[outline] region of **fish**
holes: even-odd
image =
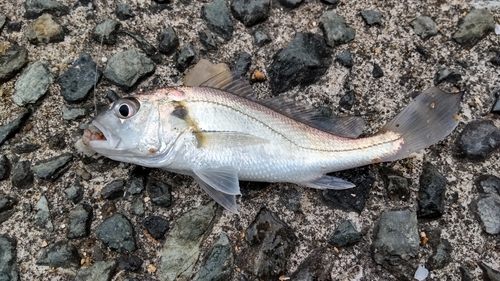
[[[341,190],[355,187],[351,182],[329,175],[329,173],[375,163],[397,161],[440,141],[450,134],[459,123],[458,114],[463,93],[448,93],[436,87],[432,87],[422,92],[374,135],[360,138],[364,123],[360,117],[330,119],[319,116],[314,109],[297,108],[290,100],[280,97],[263,100],[255,99],[250,84],[236,77],[227,68],[210,75],[211,64],[192,69],[183,86],[161,88],[115,100],[91,121],[98,131],[85,130],[82,141],[97,153],[114,160],[154,168],[158,168],[177,173],[192,176],[202,189],[212,198],[230,212],[238,214],[236,196],[241,195],[238,181],[285,182],[312,188]]]

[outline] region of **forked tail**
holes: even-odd
[[[463,96],[463,92],[455,94],[446,93],[438,88],[433,87],[426,90],[419,95],[401,112],[381,129],[380,133],[391,131],[401,134],[404,142],[401,149],[395,154],[380,160],[382,161],[392,161],[404,158],[411,154],[436,143],[443,139],[452,132],[457,125],[459,120],[458,115],[460,102]]]

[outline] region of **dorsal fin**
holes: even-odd
[[[185,86],[200,87],[208,87],[218,89],[224,91],[249,99],[297,121],[326,132],[339,136],[349,138],[355,138],[359,136],[364,129],[364,120],[360,117],[343,117],[341,118],[320,116],[318,110],[314,108],[299,107],[293,99],[284,96],[280,96],[265,100],[256,100],[249,82],[238,77],[231,72],[228,66],[222,63],[215,65],[204,59],[202,59],[190,70],[184,79]]]

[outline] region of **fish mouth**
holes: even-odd
[[[82,140],[85,145],[89,146],[94,149],[104,148],[105,149],[113,149],[117,147],[121,140],[119,136],[115,134],[105,126],[97,121],[92,121],[92,125],[98,129],[86,129],[82,137]]]

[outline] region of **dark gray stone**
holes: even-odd
[[[381,169],[380,173],[384,179],[385,187],[387,190],[388,197],[392,200],[398,200],[407,201],[410,197],[411,190],[410,189],[410,183],[411,185],[410,179],[403,177],[400,173],[387,169]]]
[[[373,66],[372,74],[373,78],[380,78],[384,76],[383,70],[381,68],[378,64],[374,63]]]
[[[495,235],[500,233],[500,197],[497,195],[488,195],[490,196],[480,199],[477,203],[477,210],[480,218],[483,224],[485,230],[488,234]]]
[[[163,30],[158,36],[159,44],[158,48],[160,53],[167,54],[165,55],[170,55],[176,51],[176,50],[179,46],[179,40],[177,35],[175,31],[172,27],[167,27],[163,29]]]
[[[11,150],[16,154],[25,154],[33,152],[37,150],[42,147],[38,144],[32,143],[24,143],[17,145]]]
[[[117,264],[117,262],[113,260],[109,260],[107,261],[99,261],[95,263],[91,266],[87,268],[81,268],[77,273],[75,277],[74,281],[90,281],[88,280],[97,281],[110,281],[114,274]]]
[[[500,66],[500,52],[498,52],[494,57],[490,59],[490,61],[493,65],[498,66]],[[498,104],[498,99],[497,102]]]
[[[252,57],[249,53],[245,52],[241,52],[238,57],[233,67],[232,68],[232,73],[237,77],[244,77],[245,75],[248,71],[251,65]]]
[[[48,180],[54,181],[65,172],[69,167],[65,166],[72,160],[73,156],[71,153],[65,153],[58,156],[49,159],[43,160],[35,164],[32,168],[39,178],[43,179]]]
[[[320,22],[320,27],[322,30],[325,38],[326,44],[332,47],[342,44],[346,43],[353,40],[355,36],[355,29],[347,25],[347,24],[344,18],[331,10],[323,13],[319,20]]]
[[[429,219],[435,219],[441,217],[444,213],[444,204],[447,182],[446,178],[437,170],[437,168],[430,163],[426,162],[423,166],[422,173],[420,177],[419,199],[418,204],[419,207],[417,213],[418,218]]]
[[[289,9],[293,9],[296,8],[301,5],[304,1],[305,0],[278,0],[278,3],[285,8]]]
[[[414,33],[420,37],[424,40],[426,40],[435,35],[438,33],[437,25],[436,24],[431,18],[427,16],[421,15],[416,18],[412,21],[410,23],[413,29]]]
[[[329,189],[322,192],[323,199],[327,206],[334,209],[339,209],[345,211],[353,211],[361,213],[369,197],[369,193],[375,181],[375,175],[366,167],[362,167],[349,170],[332,173],[333,176],[338,177],[353,183],[356,187],[345,190],[335,190]]]
[[[5,125],[0,126],[0,145],[4,143],[7,139],[11,137],[18,132],[27,120],[30,117],[31,113],[28,109],[23,109],[12,121],[5,123],[3,124]]]
[[[11,45],[8,49],[0,53],[0,83],[6,82],[16,75],[23,67],[27,65],[29,61],[28,58],[28,53],[27,49],[23,46],[15,45]]]
[[[465,158],[474,161],[483,161],[494,151],[500,147],[500,130],[489,120],[483,120],[474,120],[468,123],[457,139],[456,144],[456,155],[460,158]]]
[[[19,281],[20,279],[19,274],[16,263],[17,249],[17,239],[13,238],[6,234],[2,234],[0,237],[0,280],[4,281]]]
[[[485,263],[484,262],[480,262],[479,265],[483,272],[483,280],[488,281],[500,281],[500,271],[496,270],[495,270],[489,266]]]
[[[136,166],[131,173],[127,181],[126,188],[127,193],[132,194],[132,195],[139,194],[144,189],[145,185],[146,177],[149,171],[146,169],[142,167],[138,166]]]
[[[10,174],[11,169],[11,165],[9,160],[5,155],[1,155],[3,156],[0,156],[0,181],[8,178]]]
[[[44,14],[41,16],[32,23],[28,24],[25,35],[29,42],[33,44],[41,44],[56,43],[64,41],[65,32],[63,26],[59,24],[56,20],[52,19],[52,16],[48,14]]]
[[[78,182],[73,182],[69,187],[64,190],[64,192],[67,198],[73,202],[75,204],[79,203],[83,198],[84,192],[83,185],[82,185]]]
[[[434,85],[438,85],[442,83],[442,82],[455,83],[462,79],[460,71],[455,69],[444,68],[437,71],[434,77]]]
[[[413,280],[413,275],[417,266],[417,259],[420,241],[417,225],[417,214],[407,209],[399,211],[385,211],[381,216],[372,246],[372,256],[375,262],[381,265],[389,271],[400,280]]]
[[[242,254],[238,256],[238,264],[247,270],[254,273],[259,279],[270,280],[276,280],[279,276],[289,274],[288,269],[289,256],[293,252],[297,242],[297,239],[292,229],[284,222],[280,219],[276,213],[272,212],[265,208],[262,208],[257,215],[246,231],[246,239],[250,246],[244,250]]]
[[[353,67],[354,63],[354,62],[352,58],[351,53],[349,50],[346,50],[339,52],[336,57],[336,60],[342,65],[349,68]]]
[[[116,54],[110,58],[103,73],[105,77],[115,84],[122,87],[127,90],[131,88],[141,79],[154,72],[155,68],[153,61],[137,49],[131,49]]]
[[[364,10],[360,12],[361,15],[366,24],[371,25],[369,26],[376,24],[381,24],[383,14],[381,12],[372,10]]]
[[[209,251],[209,254],[198,272],[193,279],[193,281],[221,281],[230,280],[233,274],[234,262],[234,256],[231,243],[225,233],[221,233],[218,240],[212,247]]]
[[[212,34],[209,30],[203,30],[199,32],[198,31],[198,35],[201,43],[208,51],[214,50],[217,50],[217,44]]]
[[[143,220],[143,225],[153,238],[158,239],[162,239],[169,228],[169,222],[165,219],[159,216],[150,216]]]
[[[116,16],[121,20],[126,20],[131,18],[135,16],[135,14],[132,9],[130,5],[126,3],[119,3],[116,5],[115,12]]]
[[[469,269],[466,266],[462,265],[458,267],[459,268],[461,276],[461,281],[474,281],[474,280],[471,274]]]
[[[338,4],[340,1],[341,0],[321,0],[321,2],[329,5],[334,5],[334,6]]]
[[[33,184],[34,175],[32,170],[31,169],[31,163],[28,161],[20,161],[14,165],[12,173],[12,185],[15,187],[24,189],[31,188]]]
[[[96,26],[93,30],[91,35],[94,40],[100,44],[112,45],[116,44],[118,36],[118,32],[121,26],[121,23],[113,19],[107,19]]]
[[[24,17],[30,19],[34,19],[46,13],[58,17],[63,16],[69,14],[69,7],[57,1],[53,0],[27,0],[25,4],[25,12]]]
[[[93,210],[91,206],[87,204],[81,204],[76,206],[74,210],[70,211],[69,216],[69,221],[68,228],[65,236],[69,239],[74,239],[83,237],[87,237],[90,233],[90,229],[93,215]]]
[[[20,106],[24,106],[31,103],[34,103],[40,99],[47,91],[49,87],[52,83],[54,79],[52,75],[49,70],[50,66],[49,62],[41,60],[34,63],[24,70],[23,72],[16,82],[15,87],[15,92],[12,98],[15,103]]]
[[[146,55],[150,56],[154,56],[157,52],[156,48],[143,37],[141,35],[137,34],[127,31],[122,31],[126,34],[132,38],[136,41],[137,45]]]
[[[124,196],[125,181],[121,179],[119,179],[111,182],[106,185],[100,192],[101,197],[110,200],[116,199]]]
[[[210,3],[203,5],[201,9],[201,17],[206,23],[209,29],[220,36],[225,40],[228,41],[231,39],[233,31],[233,25],[230,14],[229,10],[226,5],[224,0],[215,0]]]
[[[19,200],[17,198],[4,195],[0,195],[0,213],[11,210],[17,204]]]
[[[61,93],[66,102],[71,103],[78,103],[84,101],[94,86],[99,80],[103,73],[98,68],[88,53],[81,53],[72,66],[61,75],[57,82],[61,88]]]
[[[106,219],[96,228],[95,232],[98,239],[100,240],[111,249],[118,252],[125,253],[134,251],[136,247],[134,228],[128,218],[121,214],[117,213]]]
[[[48,200],[47,200],[45,196],[41,196],[39,200],[36,204],[35,206],[35,210],[37,211],[34,217],[35,223],[37,226],[50,232],[52,232],[54,229],[51,219]]]
[[[70,108],[66,106],[64,106],[61,111],[62,111],[62,116],[64,120],[68,120],[68,121],[80,119],[81,118],[87,116],[87,112],[86,112],[85,108]]]
[[[339,101],[339,106],[344,109],[347,110],[351,110],[355,102],[355,95],[354,91],[350,90],[351,91],[347,91],[347,93],[343,95]]]
[[[324,247],[322,248],[318,248],[312,251],[306,259],[300,264],[295,272],[290,276],[290,280],[301,280],[305,281],[322,280],[331,280],[331,272],[333,268],[332,257],[336,255],[331,248]]]
[[[80,265],[80,258],[76,247],[72,245],[69,241],[61,240],[49,246],[42,252],[41,256],[36,263],[39,265],[47,266],[57,268],[78,268]]]
[[[177,69],[182,72],[188,68],[192,63],[195,57],[195,52],[191,44],[187,43],[180,48],[176,55],[176,65]]]
[[[425,48],[422,45],[416,44],[415,49],[424,59],[429,59],[431,57],[431,53]]]
[[[500,195],[500,178],[493,175],[480,175],[475,181],[476,185],[479,189],[482,192],[488,194],[496,194]]]
[[[328,241],[331,245],[338,247],[348,247],[356,244],[361,241],[362,235],[356,228],[355,224],[350,220],[345,220],[337,227]]]
[[[134,272],[139,270],[141,267],[143,263],[143,261],[140,257],[131,255],[121,255],[119,258],[118,263],[119,261],[118,267],[123,270]]]
[[[145,212],[145,208],[143,200],[143,198],[139,196],[135,196],[132,200],[130,207],[130,212],[135,215],[139,216],[143,216]]]
[[[320,35],[309,33],[297,33],[296,35],[286,47],[280,50],[273,56],[273,60],[268,70],[268,74],[270,79],[270,84],[274,95],[277,95],[288,90],[293,87],[298,85],[305,86],[313,83],[319,80],[326,72],[331,64],[331,52],[325,43],[325,41]]]
[[[496,100],[492,108],[491,112],[498,114],[500,113],[500,95],[497,95]]]
[[[164,207],[168,207],[172,204],[171,191],[171,187],[167,184],[161,181],[151,178],[149,178],[146,187],[150,198],[152,202],[153,203],[159,206]]]
[[[428,261],[429,270],[436,270],[441,269],[445,267],[451,262],[452,262],[452,247],[450,243],[446,240],[442,240],[438,245],[431,256]]]
[[[299,211],[301,207],[301,203],[302,193],[298,191],[298,190],[294,188],[289,188],[291,189],[284,189],[281,193],[281,194],[279,198],[279,202],[287,209],[293,212],[295,212]]]
[[[253,35],[254,37],[254,43],[259,47],[261,47],[271,42],[272,41],[269,35],[266,31],[258,29],[258,30],[255,31]]]
[[[213,224],[216,219],[216,214],[217,206],[213,200],[206,205],[202,205],[185,213],[175,221],[173,228],[168,234],[161,253],[161,258],[156,275],[160,281],[179,280],[189,280],[193,272],[194,267],[200,253],[202,244],[206,237],[211,231]]]
[[[453,35],[453,39],[459,44],[466,48],[470,48],[477,44],[481,40],[494,30],[495,26],[495,22],[493,17],[489,10],[483,9],[475,9],[468,13],[464,18],[459,20],[458,25],[458,29]]]
[[[270,0],[255,0],[251,1],[247,0],[236,0],[231,2],[231,10],[234,17],[245,25],[245,26],[250,27],[256,24],[260,23],[264,21],[269,17],[271,2]]]

